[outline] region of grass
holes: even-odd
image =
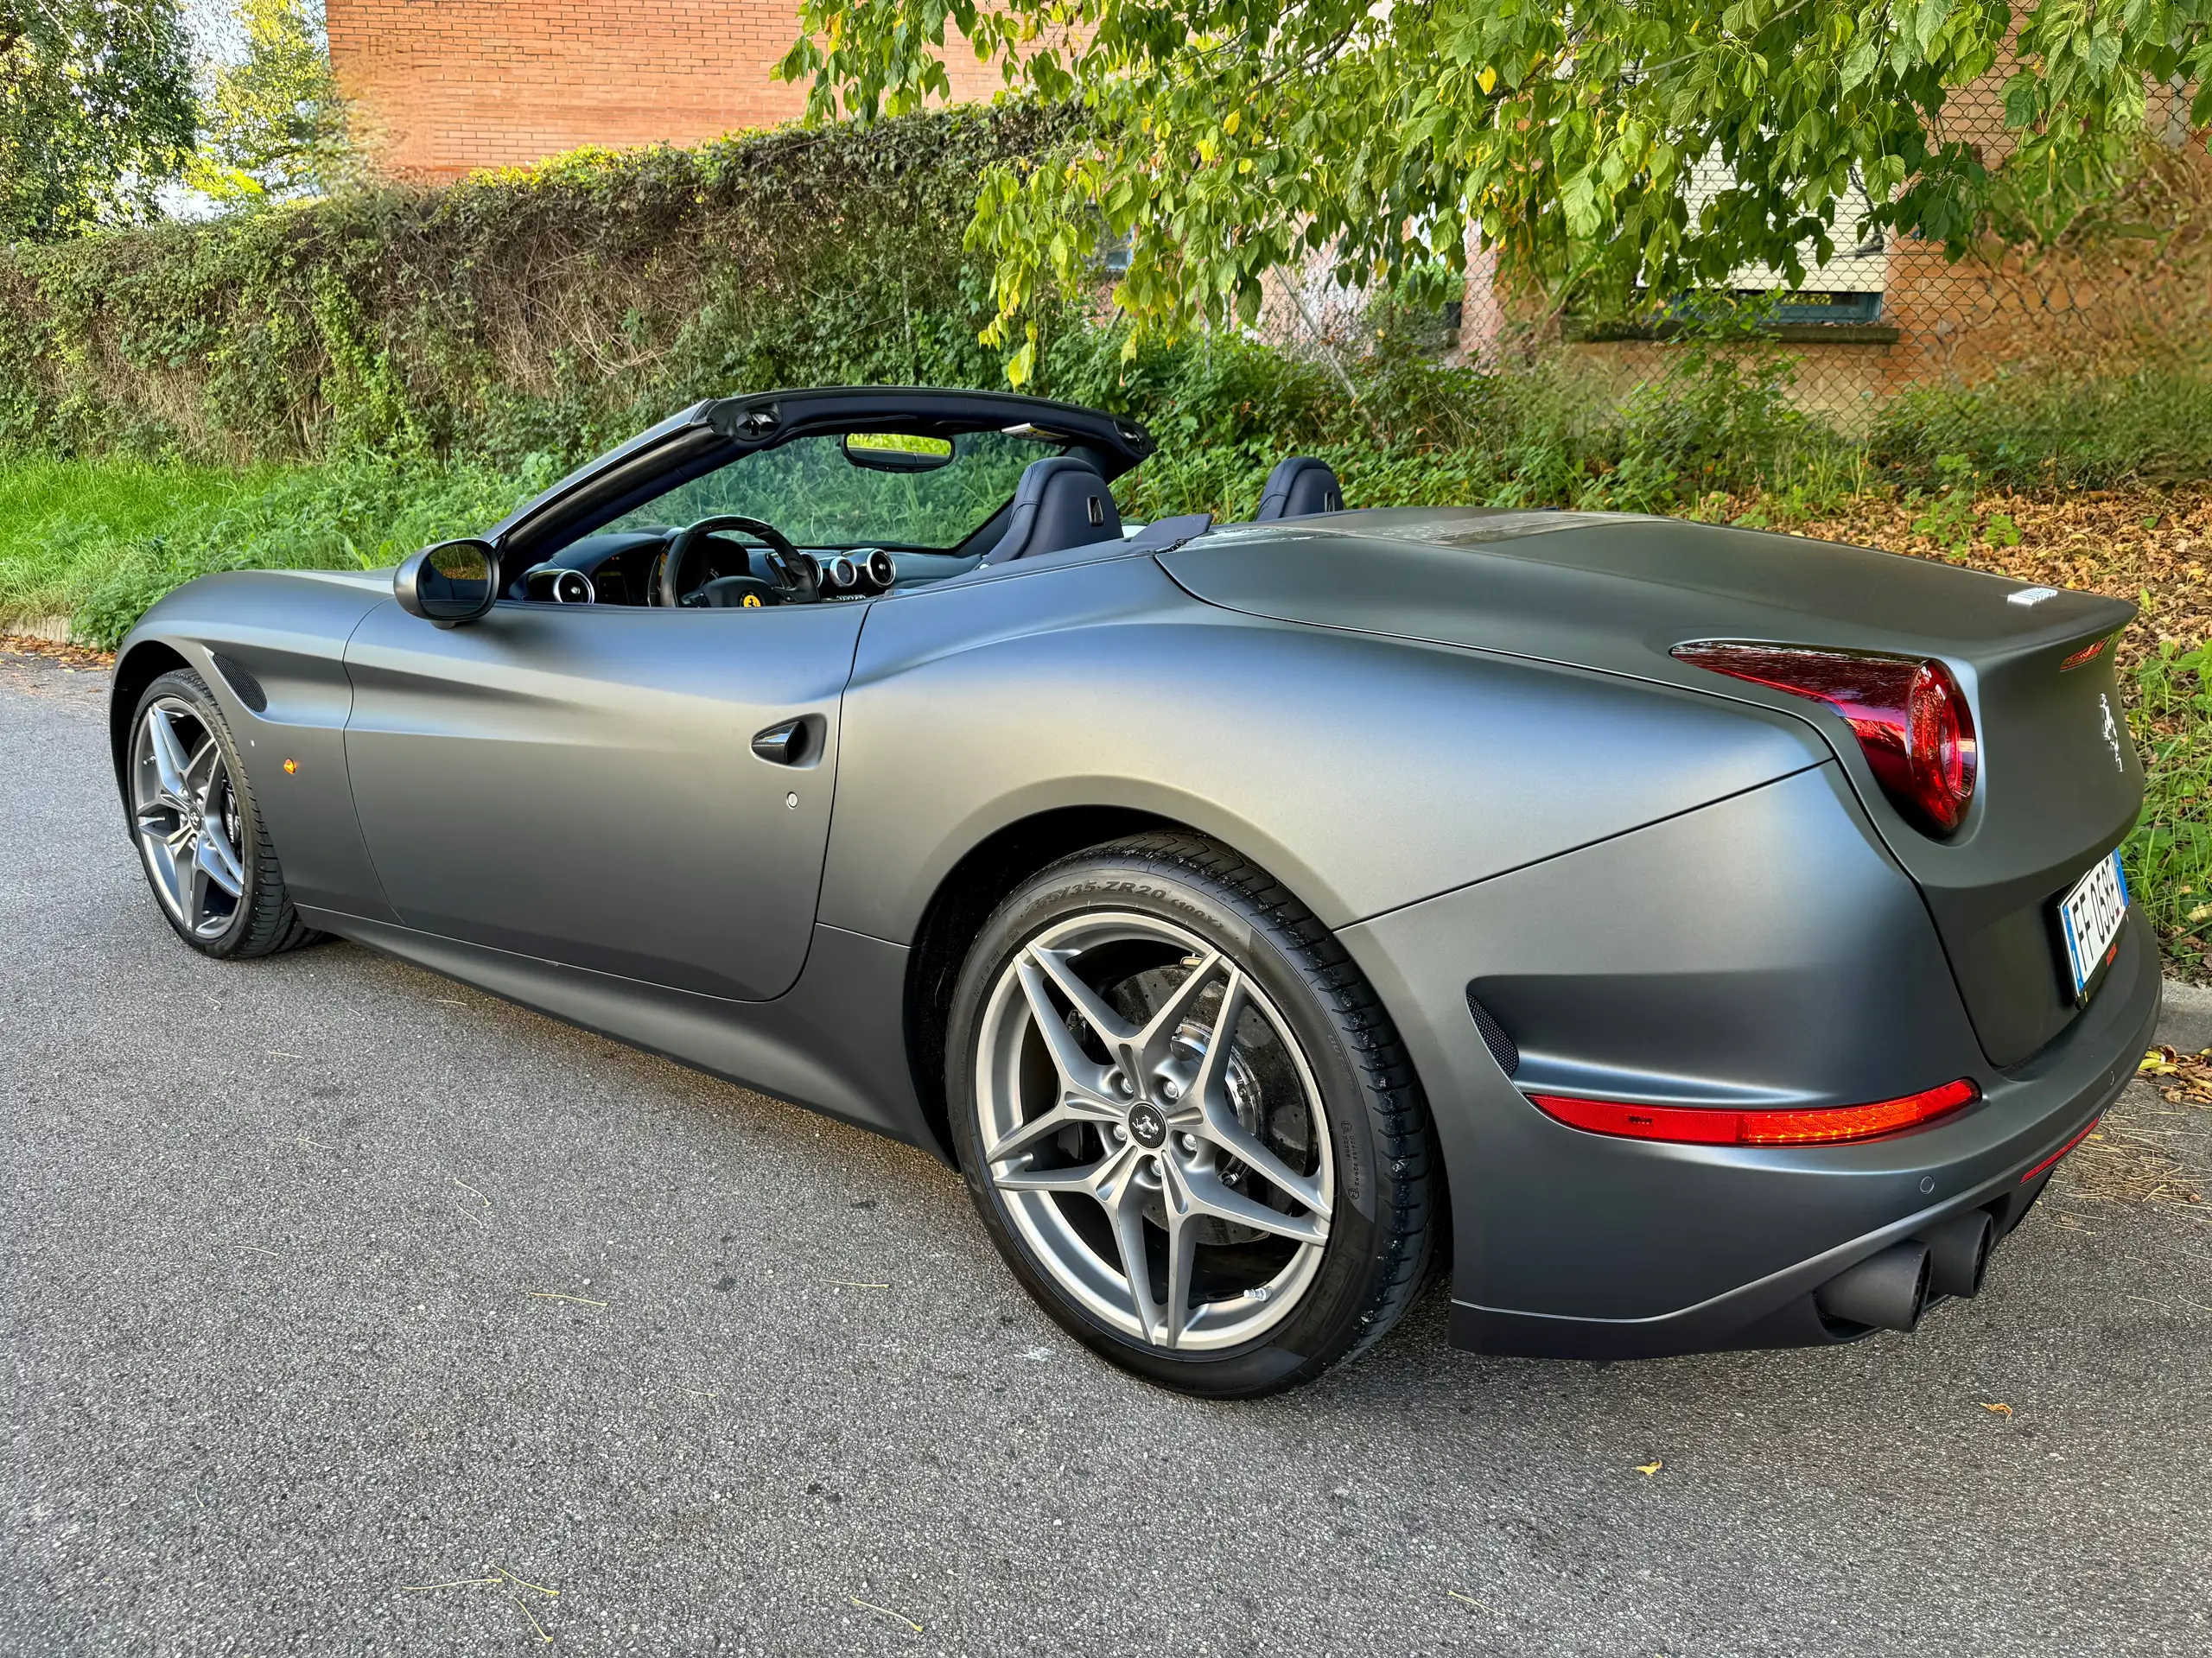
[[[2130,721],[2146,771],[2146,804],[2142,821],[2126,849],[2126,864],[2133,882],[2173,965],[2190,976],[2202,980],[2212,963],[2212,643],[2188,648],[2169,640],[2145,657],[2136,670],[2136,696]]]
[[[2128,484],[2175,485],[2201,482],[2212,475],[2212,375],[2202,362],[2167,361],[2093,373],[2005,372],[1967,388],[1936,384],[1908,390],[1885,406],[1868,445],[1868,461],[1885,473],[1928,486],[1963,473],[1984,483],[2027,489],[2106,488]]]
[[[181,522],[215,510],[265,486],[274,473],[121,460],[96,461],[33,459],[0,466],[0,628],[75,614],[84,597],[130,547],[164,535]]]
[[[222,569],[302,568],[374,569],[391,564],[428,541],[484,529],[551,479],[551,462],[536,460],[516,473],[480,463],[354,455],[312,466],[239,472],[124,461],[0,463],[0,627],[65,614],[78,641],[111,650],[156,598],[193,577]]]

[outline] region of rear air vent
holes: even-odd
[[[1518,1069],[1520,1056],[1516,1044],[1470,988],[1466,994],[1467,1005],[1478,1032],[1493,1058],[1507,1076],[1513,1076]]]
[[[257,715],[266,712],[268,699],[262,684],[244,664],[226,655],[213,654],[213,661],[223,677],[242,702]]]

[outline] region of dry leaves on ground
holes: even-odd
[[[1959,562],[2036,584],[2093,590],[2141,604],[2144,615],[2122,642],[2124,667],[2161,639],[2195,644],[2212,638],[2212,488],[2196,486],[2165,491],[2088,491],[2033,497],[2001,491],[1981,493],[1972,502],[1974,539],[1963,548],[1948,549],[1936,536],[1914,530],[1929,513],[1929,503],[1880,492],[1859,496],[1837,512],[1794,524],[1793,533]],[[1999,544],[1988,537],[2002,518],[2018,536],[2018,545]]]
[[[40,657],[74,667],[111,667],[113,655],[83,646],[29,636],[0,633],[0,654]]]
[[[2139,1069],[2141,1076],[2158,1089],[2166,1101],[2212,1106],[2212,1048],[2185,1054],[2169,1045],[2161,1045],[2150,1050]]]
[[[2070,1185],[2077,1196],[2138,1203],[2203,1204],[2212,1180],[2212,1049],[2190,1055],[2163,1045],[2148,1051],[2139,1068],[2140,1080],[2157,1090],[2162,1102],[2154,1104],[2133,1089],[2067,1160]]]

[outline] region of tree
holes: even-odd
[[[344,102],[338,94],[322,29],[299,0],[243,0],[246,53],[242,61],[214,69],[207,100],[206,137],[186,173],[189,183],[216,200],[247,200],[326,193],[353,170],[354,157]]]
[[[0,239],[56,239],[102,226],[153,215],[160,187],[176,176],[194,139],[195,108],[187,51],[175,0],[0,0]]]
[[[1528,290],[1604,307],[1720,283],[1732,269],[1763,262],[1802,281],[1806,258],[1889,230],[1937,239],[1955,258],[1983,235],[2048,232],[2127,160],[2146,122],[2145,84],[2194,83],[2193,125],[2212,119],[2212,0],[2044,0],[2020,14],[1994,0],[801,0],[802,30],[779,73],[810,83],[810,116],[897,114],[950,92],[942,60],[950,24],[1016,92],[1080,105],[1080,136],[1032,168],[1000,168],[984,180],[969,238],[994,259],[1000,344],[1048,284],[1087,285],[1102,238],[1129,238],[1129,266],[1113,298],[1144,332],[1255,318],[1268,270],[1325,253],[1342,279],[1435,298],[1462,270],[1471,231],[1497,254],[1502,277]],[[1962,88],[2000,70],[2012,153],[2001,162],[1942,136],[1945,103]],[[1699,163],[1734,181],[1707,200],[1692,196]],[[1033,361],[1034,325],[1008,367],[1018,383]]]

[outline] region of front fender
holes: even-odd
[[[353,692],[342,660],[345,643],[368,613],[391,599],[387,573],[240,571],[203,576],[166,594],[139,620],[119,650],[111,713],[119,773],[126,726],[143,689],[175,655],[201,677],[217,699],[238,742],[248,784],[296,904],[391,920],[359,831],[342,748]]]

